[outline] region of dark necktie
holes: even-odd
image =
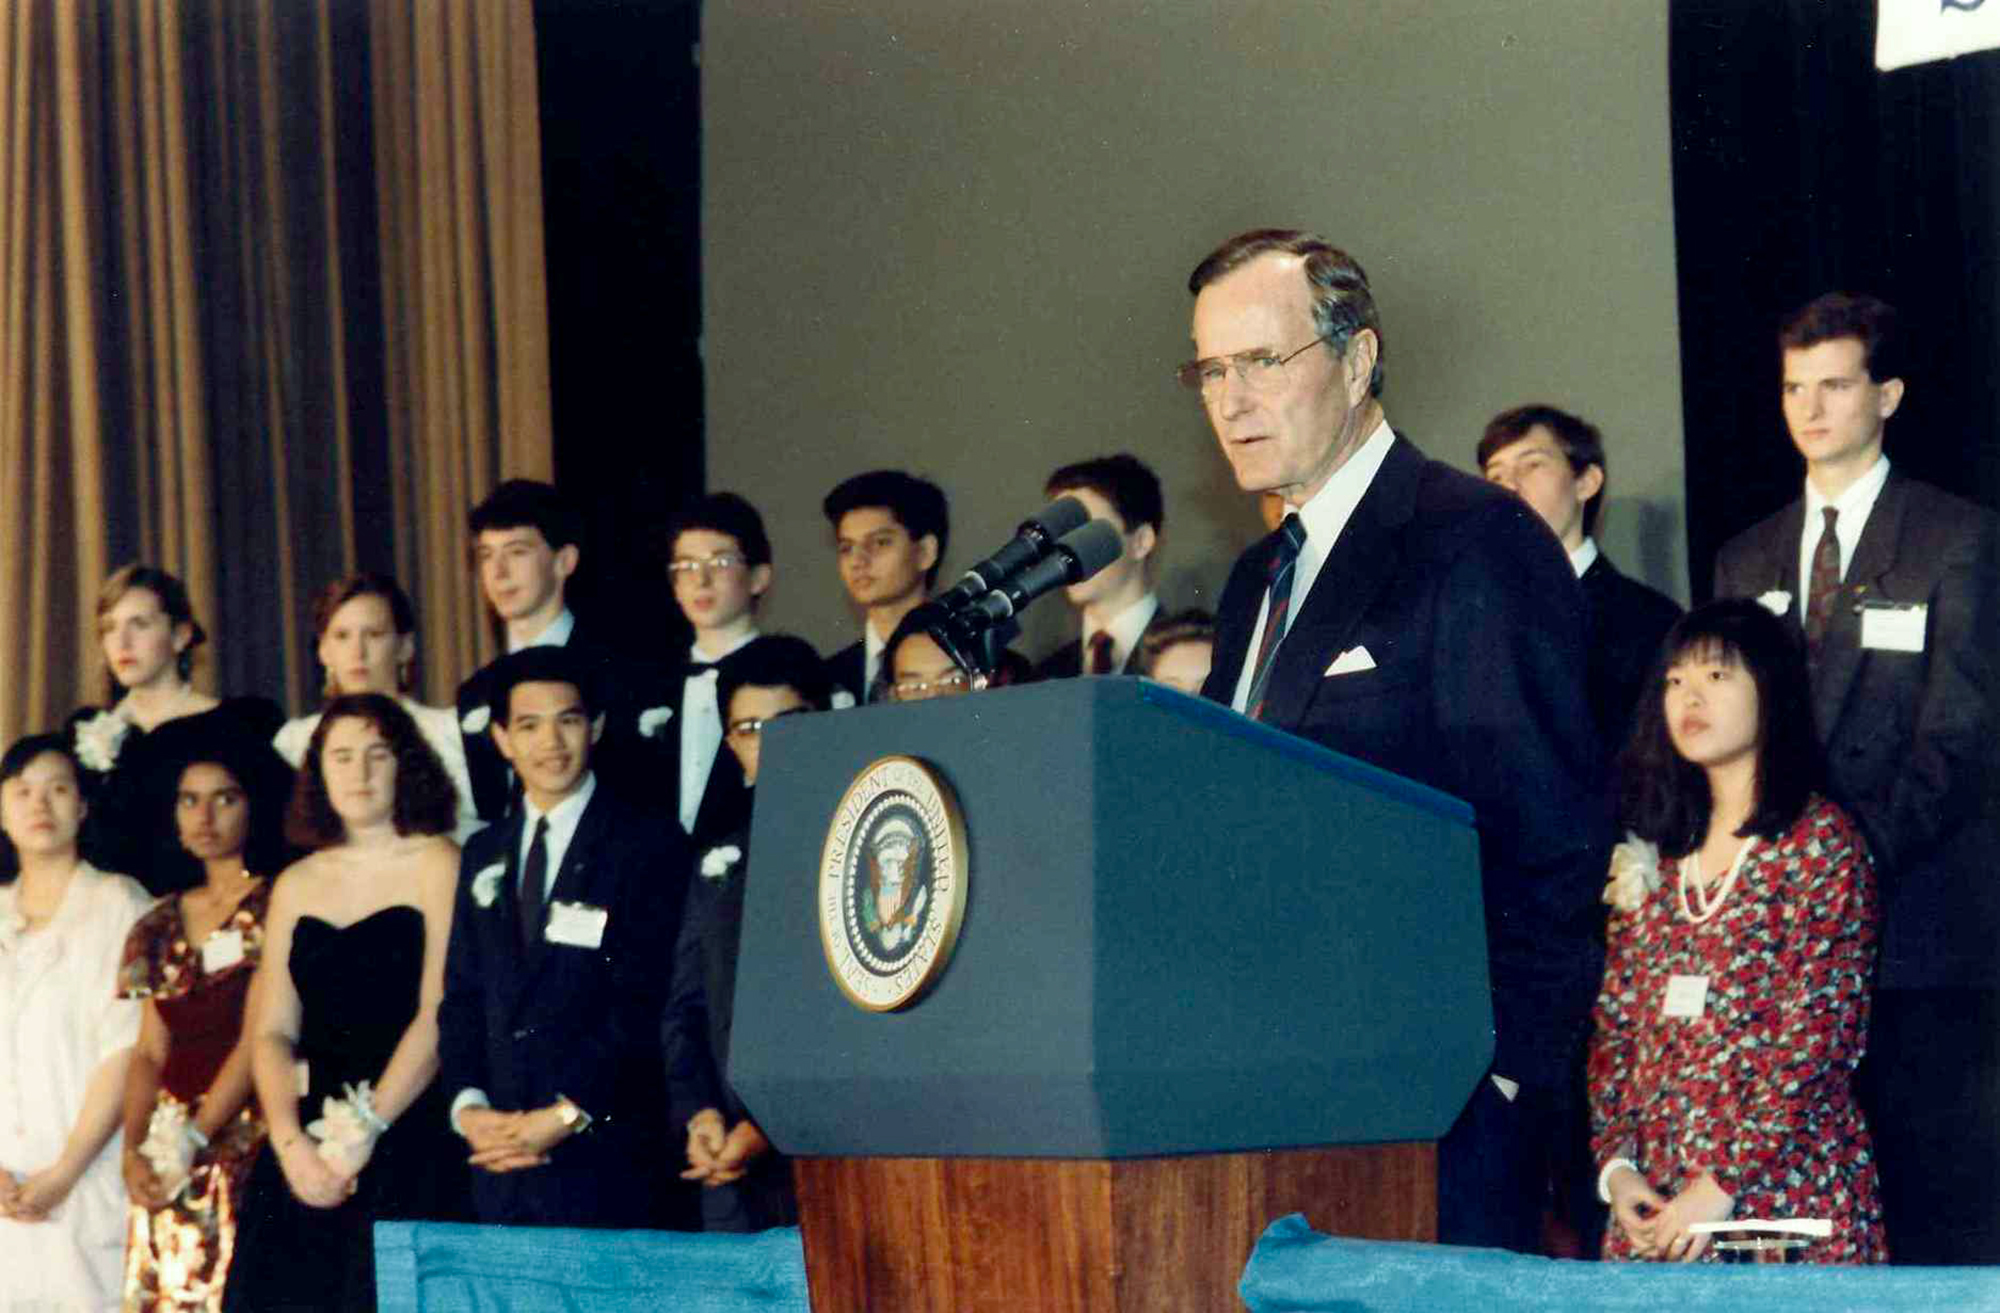
[[[1100,631],[1092,636],[1088,644],[1085,673],[1092,675],[1106,675],[1112,673],[1114,651],[1112,636],[1106,631]]]
[[[1829,505],[1823,510],[1824,528],[1813,555],[1810,569],[1808,601],[1805,614],[1805,630],[1809,651],[1816,653],[1827,631],[1840,581],[1840,545],[1836,531],[1837,509]]]
[[[1246,703],[1250,716],[1254,719],[1263,720],[1268,685],[1275,655],[1284,632],[1290,604],[1295,563],[1306,536],[1304,525],[1295,512],[1286,516],[1280,527],[1269,563],[1269,602],[1266,621],[1254,668],[1255,672]]]
[[[532,952],[541,935],[545,919],[544,906],[547,867],[548,863],[546,839],[548,824],[546,816],[537,821],[527,858],[517,900],[520,923],[520,931],[524,952]]]

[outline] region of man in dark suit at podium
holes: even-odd
[[[1863,826],[1882,890],[1882,940],[1868,1045],[1859,1084],[1879,1160],[1890,1252],[1897,1262],[2000,1264],[2000,884],[1994,877],[2000,818],[1993,796],[2000,524],[1990,511],[1893,470],[1883,452],[1884,430],[1905,392],[1894,310],[1876,298],[1828,294],[1799,310],[1781,329],[1782,405],[1792,441],[1806,462],[1802,496],[1723,546],[1714,574],[1717,596],[1758,597],[1789,620],[1807,645],[1816,721],[1825,745],[1831,792]]]
[[[590,665],[567,647],[543,646],[508,655],[490,667],[492,730],[498,749],[522,781],[522,803],[507,820],[475,834],[466,846],[438,1019],[441,1079],[452,1094],[451,1123],[468,1142],[478,1218],[493,1224],[632,1228],[662,1225],[662,1200],[674,1193],[661,1169],[672,1151],[660,1113],[666,1093],[655,1037],[671,979],[671,955],[686,889],[690,849],[672,818],[638,812],[598,784],[591,767],[593,739],[603,723]]]
[[[1262,229],[1229,240],[1190,276],[1196,358],[1182,369],[1182,382],[1197,391],[1242,491],[1280,493],[1288,508],[1283,523],[1236,562],[1220,601],[1215,661],[1203,694],[1263,721],[1463,798],[1477,810],[1496,1031],[1494,1064],[1439,1147],[1439,1235],[1446,1243],[1538,1248],[1545,1144],[1580,1054],[1602,966],[1596,933],[1611,833],[1596,777],[1601,757],[1584,699],[1586,620],[1582,594],[1553,537],[1517,497],[1426,458],[1389,428],[1381,407],[1383,333],[1365,274],[1348,255],[1309,233]]]

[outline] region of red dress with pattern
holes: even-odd
[[[1711,920],[1692,924],[1680,907],[1677,861],[1661,859],[1661,882],[1634,912],[1610,916],[1604,984],[1598,998],[1588,1064],[1595,1162],[1629,1158],[1657,1192],[1673,1196],[1708,1171],[1735,1201],[1734,1217],[1831,1219],[1834,1233],[1805,1252],[1814,1262],[1877,1263],[1887,1259],[1871,1139],[1853,1095],[1852,1074],[1863,1053],[1877,940],[1873,867],[1860,831],[1840,808],[1815,795],[1791,830],[1776,842],[1755,839],[1733,892]],[[1665,1017],[1663,1009],[1669,978],[1707,976],[1706,1004],[1700,1017]],[[1603,1242],[1606,1258],[1636,1257],[1615,1219]]]

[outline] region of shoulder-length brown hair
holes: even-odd
[[[311,849],[330,847],[346,840],[344,823],[333,809],[325,787],[322,764],[324,746],[332,724],[347,717],[371,722],[391,748],[396,762],[395,794],[392,820],[398,835],[442,835],[453,831],[457,805],[456,792],[444,768],[408,713],[393,699],[378,693],[343,695],[329,701],[312,736],[296,780],[286,824],[286,837],[293,843]]]
[[[143,589],[153,594],[172,628],[188,627],[189,641],[176,657],[176,670],[183,680],[191,679],[197,651],[207,639],[206,632],[195,617],[186,587],[178,577],[156,567],[137,562],[124,565],[107,577],[99,591],[95,612],[99,623],[130,590]],[[108,667],[105,672],[108,705],[115,705],[125,692]],[[98,655],[102,660],[102,646],[100,642]]]

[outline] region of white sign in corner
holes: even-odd
[[[1990,49],[2000,49],[2000,0],[1879,0],[1876,64],[1880,72]]]

